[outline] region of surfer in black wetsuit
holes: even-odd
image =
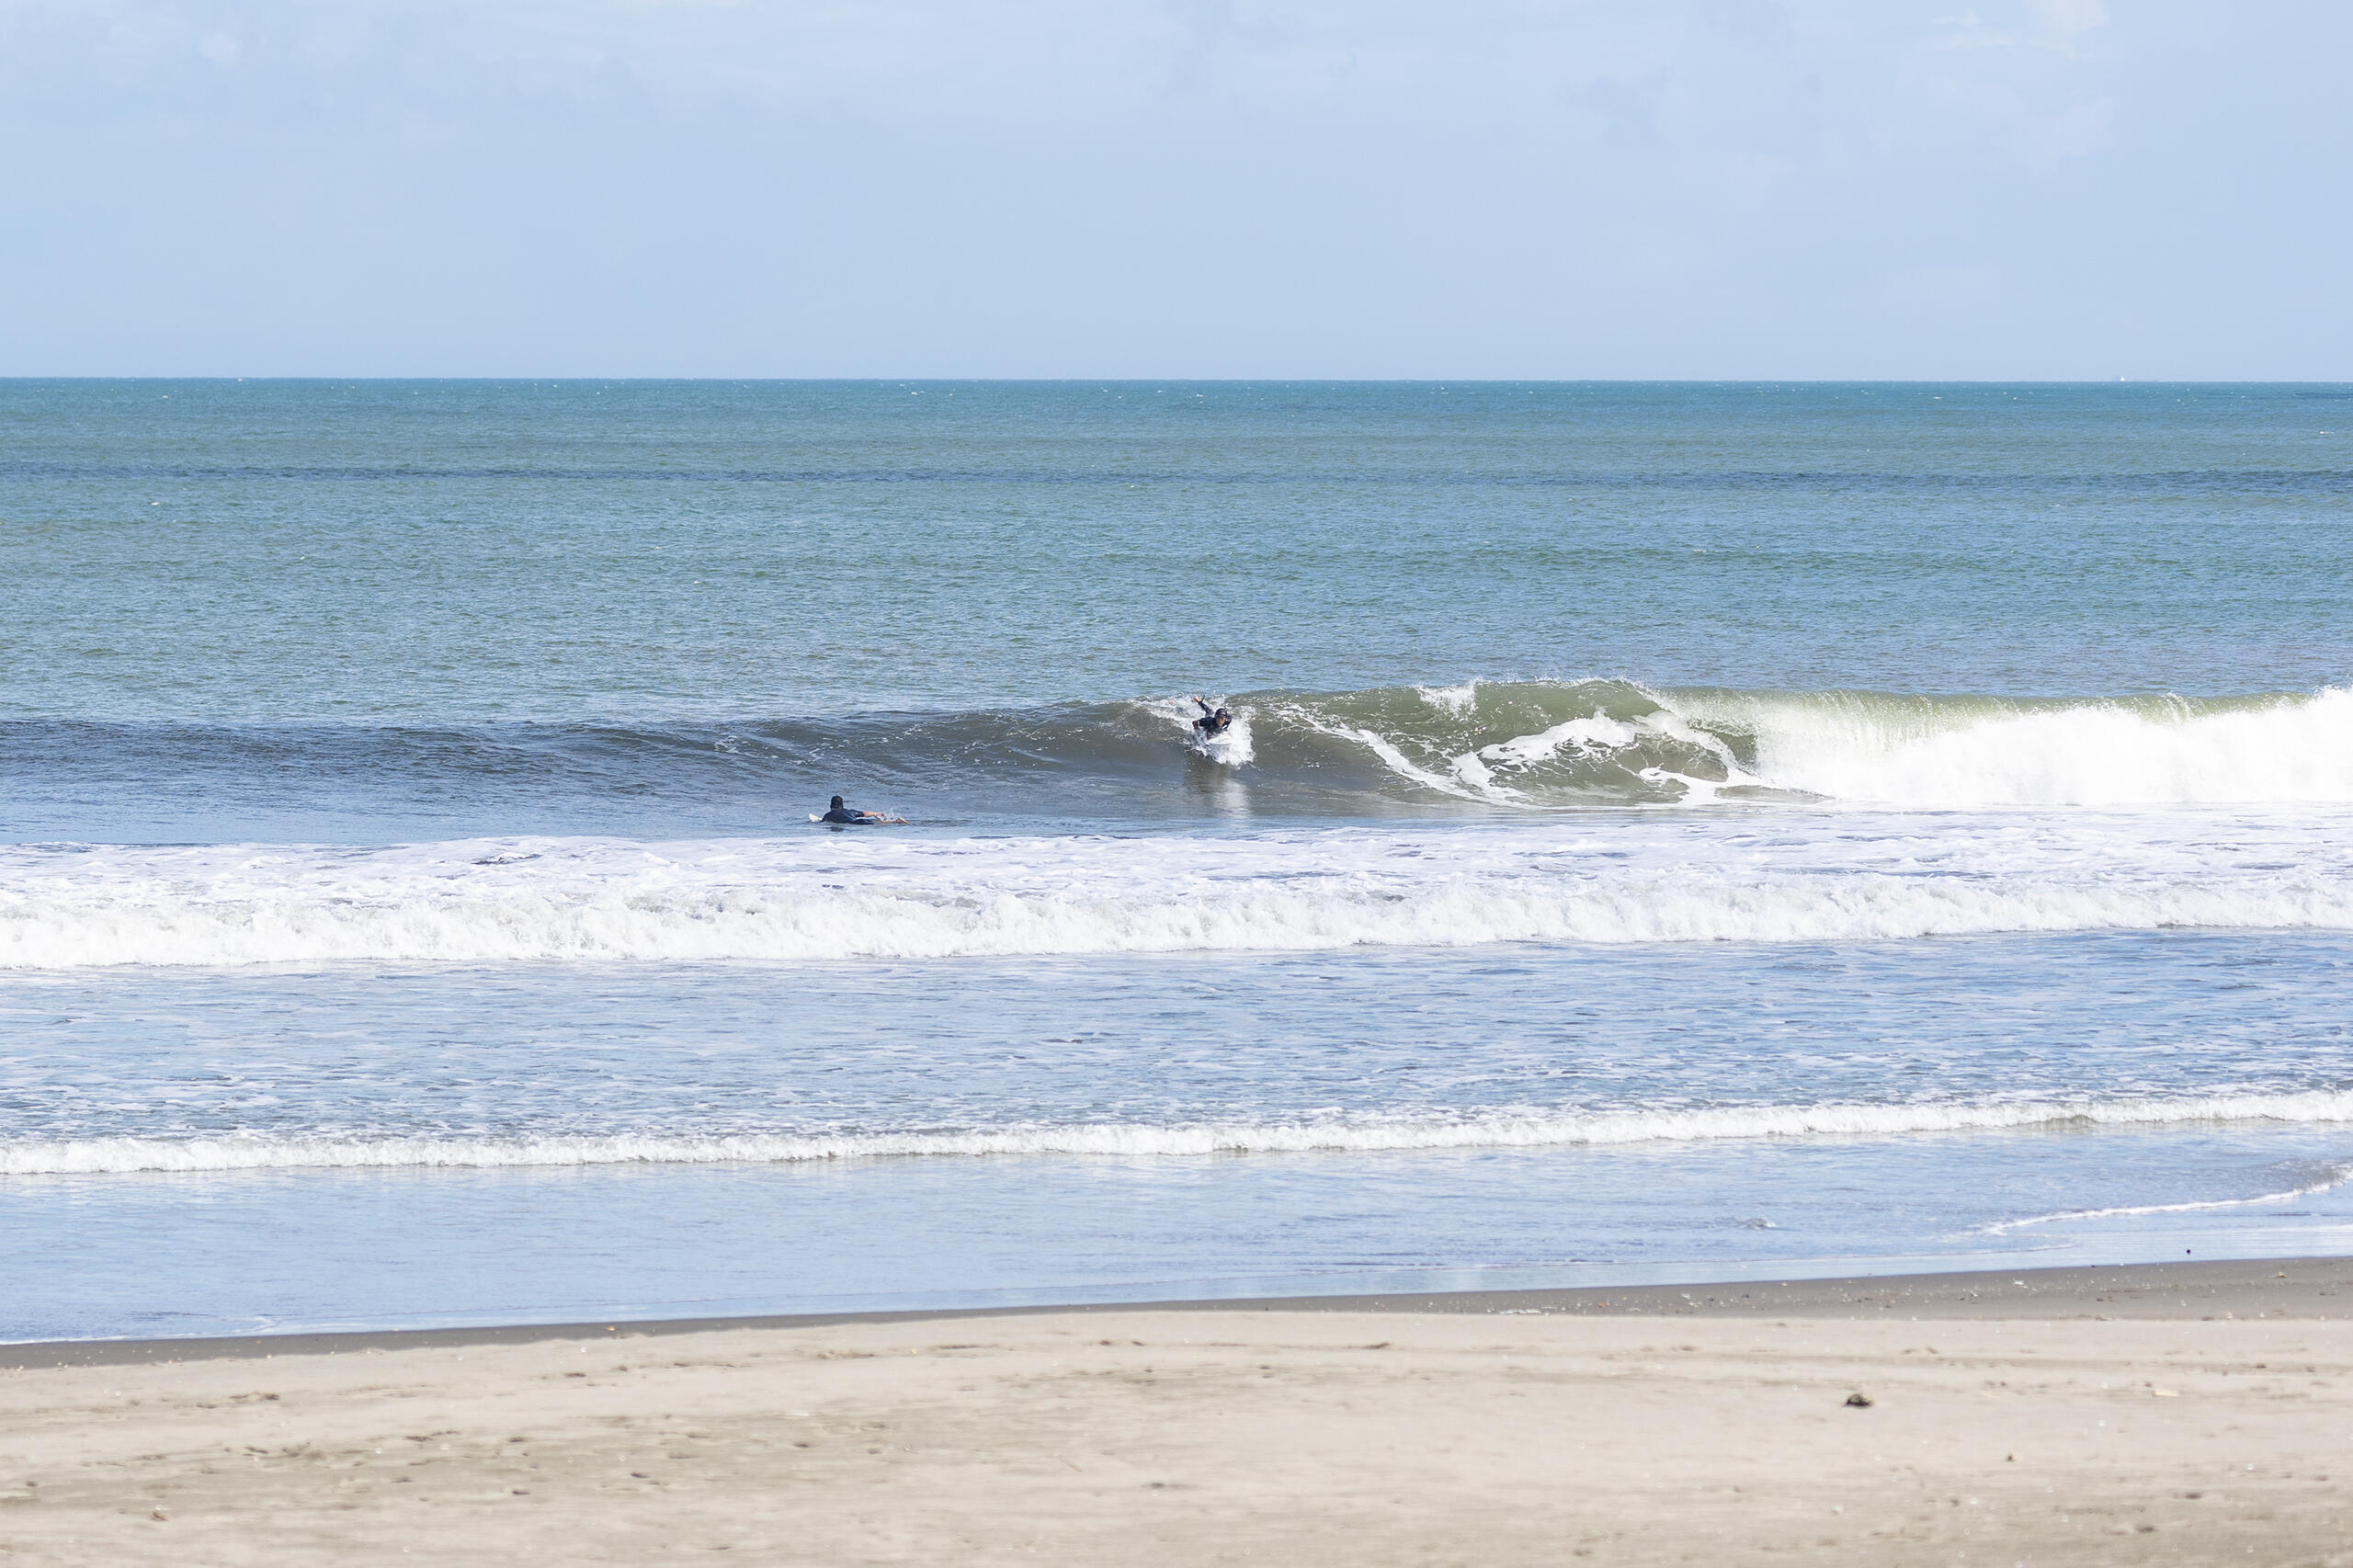
[[[831,796],[830,808],[818,821],[834,824],[904,824],[906,819],[891,817],[880,812],[847,808],[843,796]]]
[[[1191,699],[1201,709],[1201,716],[1193,721],[1193,727],[1205,739],[1213,739],[1226,733],[1233,723],[1233,716],[1229,709],[1223,706],[1213,707],[1203,698],[1196,696]]]

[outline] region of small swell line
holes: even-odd
[[[1428,1151],[1812,1137],[1872,1137],[2084,1126],[2154,1126],[2205,1121],[2272,1120],[2304,1123],[2353,1121],[2353,1092],[2324,1092],[2124,1101],[1789,1106],[1391,1122],[1065,1126],[954,1131],[692,1137],[630,1135],[512,1139],[277,1139],[241,1135],[204,1139],[108,1138],[0,1144],[0,1176],[323,1169],[489,1168],[734,1164],[803,1164],[833,1161],[954,1157],[1191,1157],[1220,1154]],[[2143,1210],[2103,1210],[2011,1222],[2018,1225]]]
[[[2328,1190],[2353,1178],[2353,1165],[2333,1166],[2325,1176],[2308,1184],[2287,1190],[2238,1199],[2154,1205],[2122,1206],[2053,1213],[1994,1223],[1981,1228],[1981,1233],[1997,1234],[2034,1226],[2079,1221],[2221,1210],[2286,1201]]]

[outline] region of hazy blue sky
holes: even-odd
[[[2345,109],[2353,8],[2340,0],[0,0],[0,373],[2353,379],[2353,142]]]

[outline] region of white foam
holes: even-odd
[[[1455,778],[1474,791],[1491,796],[1522,798],[1520,792],[1497,784],[1493,772],[1475,752],[1453,758],[1451,770]]]
[[[1658,710],[1624,720],[1597,711],[1452,756],[1445,774],[1414,761],[1412,740],[1289,709],[1284,715],[1364,748],[1399,778],[1442,793],[1508,806],[1539,806],[1540,798],[1514,785],[1514,776],[1564,756],[1604,757],[1660,739],[1711,753],[1726,773],[1721,781],[1651,767],[1643,776],[1684,785],[1679,804],[1708,805],[1730,787],[1761,785],[1807,797],[1876,807],[1960,809],[2029,806],[2110,807],[2161,805],[2353,804],[2353,688],[2327,688],[2310,694],[2215,703],[2158,699],[2049,703],[1857,693],[1649,692]],[[1415,689],[1433,708],[1457,718],[1472,710],[1476,687]],[[1722,735],[1752,735],[1755,759],[1745,765]]]
[[[1464,799],[1501,801],[1513,798],[1509,792],[1496,790],[1486,780],[1485,769],[1479,770],[1476,776],[1465,775],[1458,759],[1451,777],[1441,776],[1414,762],[1391,740],[1373,730],[1330,722],[1302,710],[1295,715],[1324,733],[1361,745],[1395,774],[1423,787]]]
[[[1685,720],[1750,730],[1756,741],[1756,774],[1768,785],[1852,801],[1921,807],[2109,806],[2163,804],[2353,803],[2353,689],[2335,689],[2230,706],[2180,702],[2091,702],[2056,706],[1831,695],[1682,694],[1665,699]]]
[[[1205,736],[1195,724],[1201,712],[1191,698],[1160,699],[1143,704],[1146,710],[1171,722],[1181,733],[1188,746],[1199,755],[1229,767],[1242,767],[1256,760],[1250,719],[1252,711],[1245,707],[1233,710],[1233,723],[1221,734]]]
[[[1421,1120],[1055,1126],[963,1131],[692,1137],[649,1135],[496,1139],[273,1137],[254,1134],[183,1141],[135,1137],[0,1144],[0,1176],[341,1168],[486,1168],[744,1163],[799,1164],[853,1159],[1052,1156],[1120,1158],[1509,1148],[1794,1138],[1866,1138],[2091,1127],[2152,1127],[2220,1121],[2268,1121],[2304,1124],[2353,1121],[2353,1093],[2310,1093],[2112,1100],[1737,1107],[1693,1110],[1640,1110],[1586,1115],[1512,1115]]]
[[[1249,709],[1233,710],[1232,724],[1217,735],[1200,736],[1197,731],[1196,744],[1202,754],[1228,767],[1241,767],[1255,761],[1255,750]]]
[[[1552,758],[1565,746],[1587,752],[1620,749],[1639,741],[1647,727],[1618,721],[1597,712],[1593,716],[1566,722],[1537,733],[1515,738],[1481,748],[1477,755],[1486,761],[1510,766],[1525,766]]]
[[[1214,854],[1172,853],[1168,839],[1101,837],[966,839],[835,835],[657,844],[578,839],[500,840],[360,849],[294,846],[0,848],[0,969],[51,970],[117,964],[222,965],[383,961],[817,960],[1474,945],[1494,942],[1804,941],[2188,926],[2353,930],[2353,813],[1904,817],[1833,812],[1806,815],[1555,819],[1496,828],[1362,828],[1220,837]]]
[[[1641,768],[1638,775],[1654,782],[1672,782],[1681,787],[1680,804],[1701,804],[1715,801],[1726,788],[1761,782],[1742,768],[1733,752],[1720,737],[1691,726],[1672,710],[1664,710],[1621,722],[1597,710],[1591,716],[1564,722],[1540,732],[1492,744],[1452,759],[1451,769],[1457,778],[1490,798],[1517,804],[1530,802],[1530,796],[1496,777],[1540,766],[1568,752],[1588,758],[1620,753],[1653,739],[1668,739],[1713,754],[1724,767],[1726,778],[1716,781],[1654,767]]]
[[[1286,715],[1328,735],[1362,746],[1393,774],[1419,786],[1455,797],[1512,806],[1535,805],[1529,793],[1505,781],[1504,776],[1552,759],[1566,750],[1591,756],[1621,750],[1649,736],[1670,734],[1692,739],[1731,759],[1731,753],[1716,737],[1695,734],[1671,715],[1655,715],[1621,722],[1602,713],[1566,722],[1533,734],[1508,739],[1449,757],[1445,775],[1415,762],[1394,740],[1371,729],[1330,720],[1303,708],[1293,708]],[[1456,691],[1415,688],[1431,704],[1453,713],[1468,711],[1471,697],[1463,696],[1459,709],[1452,705]]]
[[[1431,706],[1451,717],[1459,718],[1470,714],[1476,702],[1478,682],[1472,681],[1457,686],[1441,687],[1415,687],[1416,694]]]

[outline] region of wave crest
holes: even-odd
[[[159,811],[195,834],[226,813],[282,820],[303,800],[354,817],[480,824],[768,823],[840,790],[930,819],[1115,821],[1248,816],[1375,817],[1709,803],[1832,801],[1903,807],[2353,804],[2353,689],[2215,699],[2105,698],[2033,699],[1660,687],[1598,681],[1489,682],[1336,692],[1267,690],[1230,696],[1241,722],[1222,740],[1204,745],[1189,728],[1190,703],[1166,697],[983,712],[906,713],[669,725],[193,726],[0,721],[0,790],[26,802],[75,802],[61,820],[146,820]]]

